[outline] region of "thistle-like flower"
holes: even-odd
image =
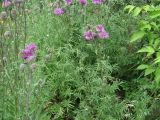
[[[84,34],[84,38],[87,40],[93,40],[95,36],[95,33],[93,31],[89,30],[90,31],[85,31]]]
[[[102,39],[109,38],[109,34],[105,31],[100,32],[98,33],[98,37]]]
[[[65,4],[70,5],[72,2],[72,0],[65,0]]]
[[[62,8],[58,7],[59,8],[54,8],[54,10],[52,12],[53,14],[58,15],[62,14],[66,11]]]
[[[79,4],[84,5],[88,2],[85,0],[78,0]]]
[[[8,7],[13,3],[9,0],[4,0],[2,3],[2,7]]]

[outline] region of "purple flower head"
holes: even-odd
[[[102,25],[97,25],[96,27],[96,31],[99,32],[105,31],[104,26]]]
[[[29,57],[33,55],[32,51],[28,49],[24,49],[22,50],[21,51],[21,55],[22,59],[26,59],[25,60],[29,58]]]
[[[84,38],[87,40],[93,40],[95,36],[95,33],[91,31],[85,31],[84,34]]]
[[[30,62],[31,61],[35,59],[35,51],[37,47],[34,43],[30,43],[26,45],[25,48],[26,49],[21,50],[20,54],[21,54],[22,59],[24,59]]]
[[[92,3],[95,4],[100,4],[104,1],[100,0],[92,0]]]
[[[109,38],[109,34],[105,31],[100,32],[98,33],[98,37],[102,39]]]
[[[85,5],[87,2],[86,0],[78,0],[79,4]]]
[[[69,5],[72,3],[72,0],[65,0],[65,2],[68,6]]]
[[[31,51],[35,51],[37,47],[34,43],[30,43],[26,45],[25,48],[26,49],[30,50]]]
[[[7,7],[11,5],[12,4],[10,0],[4,0],[2,3],[2,7]]]
[[[65,12],[63,8],[54,8],[53,12],[55,15],[59,15],[64,13]]]

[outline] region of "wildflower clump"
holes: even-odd
[[[109,38],[109,33],[105,31],[105,29],[103,25],[99,24],[100,25],[96,25],[96,26],[92,28],[90,27],[86,29],[88,30],[84,31],[83,35],[86,40],[94,40],[96,38],[105,39]]]
[[[105,30],[104,26],[100,24],[101,25],[97,25],[96,28],[97,33],[98,37],[99,38],[104,39],[109,37],[109,35]]]
[[[22,59],[26,60],[30,60],[31,58],[35,58],[35,51],[37,47],[34,43],[30,43],[29,45],[28,43],[25,47],[25,49],[21,50],[21,55]]]
[[[23,48],[20,53],[21,54],[21,58],[26,61],[29,66],[29,67],[31,71],[35,69],[36,68],[36,64],[31,62],[34,61],[36,58],[36,54],[35,54],[37,47],[34,43],[30,43],[26,45],[24,50]],[[20,70],[24,69],[24,64],[21,64],[20,66]]]

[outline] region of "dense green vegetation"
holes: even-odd
[[[0,91],[0,119],[5,120],[160,120],[160,29],[160,0],[67,0],[1,0],[0,3]]]

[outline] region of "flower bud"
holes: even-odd
[[[24,71],[25,66],[26,65],[22,63],[21,65],[20,63],[20,68],[19,66],[20,71]]]
[[[6,62],[7,61],[7,57],[3,57],[3,61]]]
[[[50,59],[51,55],[50,54],[47,54],[47,56],[46,54],[44,58],[46,61]]]
[[[54,52],[52,51],[54,50],[48,47],[46,48],[47,52],[48,53]]]
[[[11,11],[11,15],[13,19],[15,19],[17,14],[17,10],[16,9],[12,9]]]
[[[12,31],[7,31],[4,33],[4,37],[8,38],[12,35],[11,32]]]
[[[12,15],[16,15],[17,14],[17,10],[16,9],[12,9],[11,12]]]
[[[28,63],[29,62],[31,62],[35,60],[36,58],[36,56],[34,55],[30,56],[27,58]]]
[[[20,4],[24,2],[24,0],[15,0],[15,4]]]
[[[15,0],[15,4],[17,7],[21,7],[23,2],[25,1],[23,0]]]
[[[3,11],[0,13],[0,17],[2,20],[6,20],[7,18],[7,13],[4,11]]]
[[[30,65],[30,69],[32,72],[35,68],[36,70],[37,65],[34,63]]]
[[[25,9],[25,12],[29,14],[32,12],[30,9]]]

